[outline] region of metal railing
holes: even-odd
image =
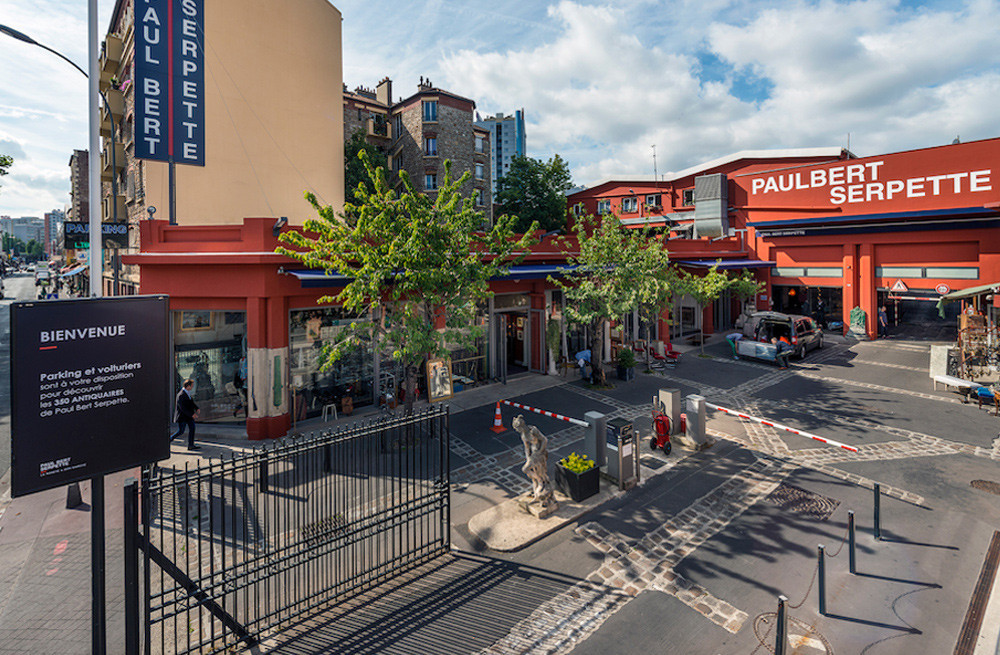
[[[283,625],[331,604],[345,600],[450,550],[448,409],[435,406],[412,416],[389,417],[340,429],[286,439],[271,446],[190,469],[144,469],[141,483],[126,484],[126,622],[139,624],[143,630],[127,630],[127,653],[217,653],[238,645],[253,646]]]

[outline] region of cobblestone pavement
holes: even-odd
[[[583,581],[539,608],[493,646],[481,652],[485,655],[506,655],[512,653],[567,653],[640,592],[649,588],[670,594],[728,632],[737,633],[748,619],[747,613],[673,570],[678,563],[777,487],[795,468],[807,468],[870,490],[877,481],[836,468],[835,463],[888,460],[965,454],[1000,461],[1000,434],[989,447],[975,446],[883,424],[872,418],[842,416],[803,401],[755,398],[761,391],[795,377],[799,377],[946,403],[960,403],[958,399],[900,388],[827,376],[795,366],[783,371],[759,362],[709,357],[714,360],[762,370],[764,374],[729,389],[692,381],[675,369],[658,373],[660,379],[694,386],[710,400],[756,416],[769,416],[780,410],[804,413],[838,425],[881,432],[893,437],[889,441],[860,445],[857,453],[829,446],[791,450],[777,429],[741,419],[744,434],[731,434],[709,427],[709,436],[736,442],[758,453],[758,461],[638,540],[626,541],[593,521],[579,527],[575,531],[605,555],[602,564]],[[485,458],[461,471],[465,480],[491,478],[510,489],[527,487],[509,468],[520,454],[508,452]],[[648,415],[646,405],[631,406],[592,389],[563,385],[574,392],[615,408],[610,415],[631,418]],[[809,365],[847,361],[848,346],[833,344],[809,356]],[[882,494],[916,505],[925,505],[925,499],[912,491],[881,483]],[[555,449],[582,437],[582,429],[574,426],[553,434],[551,444]],[[927,346],[881,343],[862,347],[865,355],[878,346],[908,352],[927,352]],[[891,370],[923,370],[908,366],[855,358],[849,363],[881,367]],[[465,458],[469,445],[459,442],[453,448]]]
[[[517,624],[507,636],[488,648],[481,651],[481,655],[542,654],[566,653],[592,633],[609,617],[644,589],[656,589],[672,595],[727,631],[734,633],[741,629],[748,617],[747,613],[716,597],[702,587],[675,572],[674,567],[709,538],[723,529],[748,508],[772,492],[795,467],[767,457],[757,461],[636,542],[631,543],[611,533],[601,525],[591,522],[575,530],[605,555],[604,563],[585,580],[542,605],[529,617]]]

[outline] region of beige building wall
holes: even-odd
[[[244,217],[287,216],[291,224],[301,224],[315,213],[302,196],[309,189],[323,202],[341,211],[344,196],[343,137],[344,125],[340,11],[325,0],[205,0],[205,22],[206,166],[176,165],[177,224],[239,224]],[[156,219],[168,219],[167,163],[144,161],[145,205],[157,207]]]

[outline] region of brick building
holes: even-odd
[[[359,86],[353,91],[344,90],[344,134],[347,139],[358,130],[363,130],[369,142],[380,148],[387,156],[391,183],[400,184],[398,171],[406,170],[416,190],[432,194],[444,180],[444,160],[452,161],[452,175],[456,178],[468,171],[472,176],[462,189],[464,195],[477,194],[477,204],[487,217],[492,221],[492,181],[489,130],[474,124],[475,102],[471,100],[433,86],[430,80],[421,79],[416,94],[392,103],[392,81],[384,77],[374,90]]]
[[[89,170],[88,166],[89,154],[87,150],[74,150],[69,161],[71,187],[70,191],[71,201],[67,219],[77,221],[86,221],[89,217],[89,189],[88,180]]]

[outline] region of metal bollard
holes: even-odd
[[[880,517],[880,484],[876,483],[874,485],[874,536],[875,540],[879,541],[881,540]]]
[[[825,564],[825,545],[818,545],[818,585],[819,611],[820,615],[826,616],[826,601]]]
[[[853,510],[848,511],[848,526],[849,548],[849,569],[851,574],[856,574],[856,549],[855,526],[855,518]]]
[[[776,623],[776,628],[775,655],[785,655],[787,642],[787,619],[786,606],[788,599],[783,595],[779,595],[778,600],[778,607]]]

